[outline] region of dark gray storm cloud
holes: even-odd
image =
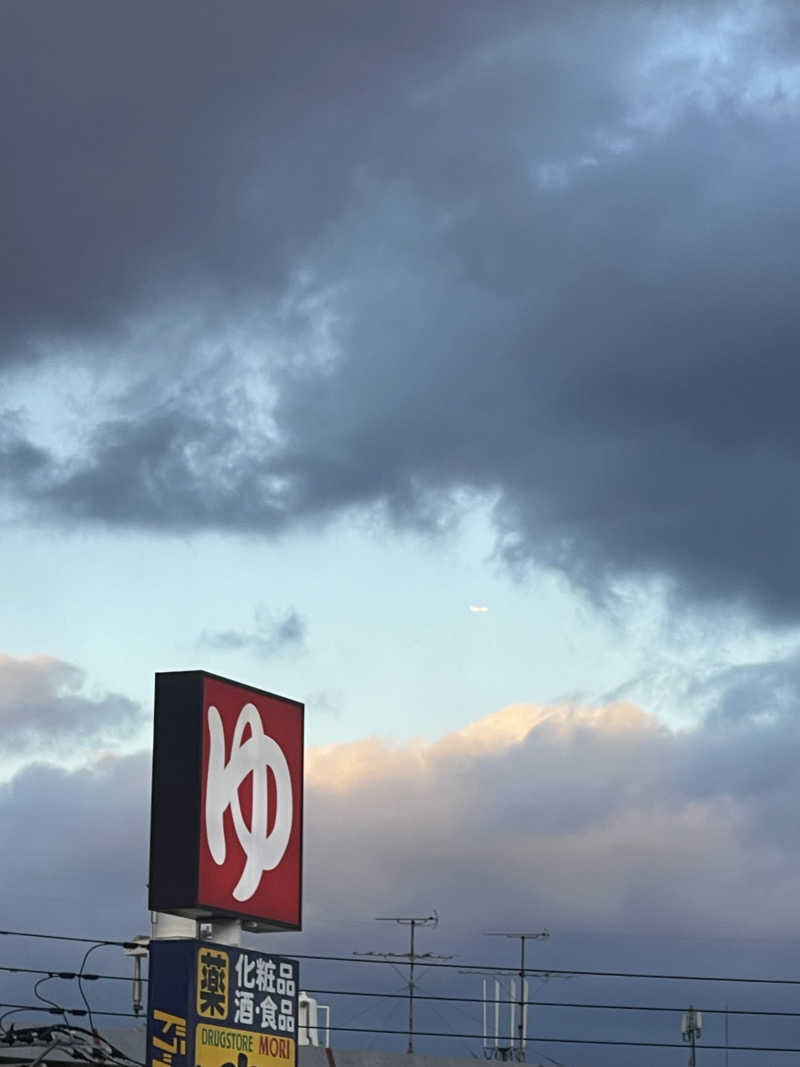
[[[2,847],[15,861],[5,865],[1,877],[3,894],[22,929],[48,928],[57,932],[80,929],[118,929],[121,923],[135,923],[138,931],[146,917],[146,878],[150,761],[148,753],[122,757],[109,756],[71,773],[52,764],[31,764],[8,782],[0,784],[0,802],[4,815],[0,829]],[[136,930],[125,930],[123,937],[133,936]]]
[[[466,46],[477,44],[495,21],[489,4],[408,5],[402,13],[358,2],[343,10],[311,1],[280,10],[245,0],[234,13],[225,4],[136,5],[90,3],[78,12],[45,3],[6,5],[3,12],[3,127],[10,133],[2,201],[10,211],[4,244],[3,307],[6,358],[25,353],[24,340],[62,341],[118,326],[122,318],[186,300],[192,307],[212,296],[235,314],[240,296],[265,298],[296,266],[296,258],[352,197],[352,173],[384,137],[382,109]]]
[[[800,610],[797,472],[797,249],[792,227],[800,176],[794,15],[780,5],[583,3],[493,6],[475,3],[290,7],[89,4],[79,10],[18,4],[5,7],[3,119],[15,145],[4,202],[15,207],[5,251],[3,360],[9,364],[76,360],[119,380],[119,400],[99,408],[77,439],[56,450],[15,425],[0,440],[4,479],[32,517],[174,531],[216,527],[266,534],[353,508],[378,508],[389,521],[436,529],[455,515],[464,493],[493,501],[499,552],[514,567],[538,560],[599,596],[620,576],[660,575],[691,599],[744,603],[773,620],[795,620]]]
[[[307,625],[303,617],[293,609],[276,618],[262,608],[256,612],[254,627],[216,631],[204,631],[199,642],[200,646],[224,652],[246,649],[254,652],[259,656],[266,658],[288,652],[297,652],[303,648],[306,638]]]
[[[0,721],[6,758],[37,751],[44,757],[62,755],[73,746],[89,743],[100,744],[118,741],[132,733],[142,722],[141,708],[128,698],[116,693],[93,693],[86,690],[85,673],[73,665],[48,656],[14,657],[0,653]]]

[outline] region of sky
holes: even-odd
[[[374,916],[439,911],[438,952],[502,963],[487,928],[551,930],[541,957],[549,968],[790,976],[797,946],[800,659],[798,332],[794,218],[800,174],[800,16],[787,0],[586,0],[233,3],[6,0],[0,11],[0,110],[6,165],[0,172],[0,813],[0,893],[8,927],[123,938],[144,928],[153,673],[201,667],[307,704],[306,929],[279,946],[333,954],[396,944],[404,933],[373,923]],[[559,1062],[605,1065],[609,1050],[541,1046]],[[780,1037],[800,1048],[800,1025]]]

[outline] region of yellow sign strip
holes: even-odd
[[[236,1067],[270,1067],[274,1065],[281,1067],[295,1067],[296,1057],[296,1044],[293,1038],[262,1033],[254,1031],[233,1029],[199,1023],[196,1028],[195,1039],[195,1060],[198,1067],[225,1067],[229,1065]]]

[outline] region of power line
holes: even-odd
[[[617,1046],[666,1048],[685,1048],[684,1044],[676,1042],[639,1041],[627,1039],[599,1039],[554,1037],[541,1035],[528,1036],[528,1041],[539,1043]],[[800,1053],[800,1048],[790,1047],[729,1045],[729,1051],[740,1051],[774,1053]],[[480,1040],[482,1035],[475,1033],[449,1033],[434,1031],[417,1031],[417,1036],[426,1037],[454,1038],[474,1040]],[[331,1026],[332,1031],[379,1033],[390,1035],[403,1035],[406,1031],[368,1028]],[[703,1049],[725,1051],[726,1045],[704,1044]]]
[[[680,1007],[668,1006],[615,1004],[538,1000],[526,1000],[525,1005],[533,1007],[555,1007],[573,1009],[590,1009],[665,1013],[680,1014],[684,1009]],[[756,1009],[710,1009],[702,1008],[703,1013],[711,1015],[731,1015],[800,1018],[800,1011],[775,1011]],[[400,998],[406,994],[369,991],[319,989],[304,987],[305,992],[315,995],[340,996],[359,996],[377,998]],[[415,999],[457,1004],[466,1003],[483,1004],[483,998],[446,995],[423,994],[417,993]],[[519,1003],[515,1000],[501,999],[499,1003],[504,1004]]]
[[[683,1012],[683,1007],[647,1005],[615,1004],[569,1001],[536,1000],[526,999],[524,1005],[534,1007],[558,1007],[653,1012]],[[104,980],[130,982],[130,976],[95,973],[80,973],[75,971],[62,971],[52,968],[34,968],[6,965],[0,965],[0,973],[37,975],[65,980],[76,980],[79,976],[84,981]],[[781,1017],[800,1017],[800,1012],[758,1009],[702,1008],[706,1014]],[[321,989],[307,987],[306,992],[316,995],[343,996],[359,996],[377,998],[397,998],[408,995],[405,993],[388,993],[371,990]],[[483,1003],[482,997],[429,994],[415,992],[415,1000],[448,1001],[454,1003]],[[797,984],[796,980],[720,978],[717,981],[743,981]],[[674,979],[682,976],[628,975],[632,977],[640,977]],[[500,998],[498,1003],[505,1005],[520,1003],[513,999]],[[343,962],[354,962],[348,957],[342,957]],[[316,959],[332,959],[332,957],[312,957]],[[583,972],[560,972],[567,974],[579,974]],[[688,976],[687,980],[704,980]],[[589,972],[594,976],[605,972]],[[371,962],[386,962],[382,959]]]
[[[690,975],[566,969],[549,968],[533,968],[526,970],[529,975],[547,975],[571,977],[602,977],[703,982],[786,985],[793,986],[800,985],[800,979],[735,977]],[[508,974],[510,968],[492,965],[461,963],[456,964],[432,962],[426,965],[432,968],[459,969],[465,971],[473,971],[477,974],[493,972]],[[333,962],[390,963],[390,960],[355,957],[303,954],[292,953],[292,958]]]
[[[528,999],[523,1002],[528,1007],[552,1007],[597,1009],[629,1011],[680,1013],[684,1008],[676,1006],[616,1004],[569,1001],[535,1000]],[[746,1016],[786,1017],[800,1017],[800,1012],[758,1009],[702,1008],[706,1014]],[[316,995],[343,996],[356,996],[376,998],[398,998],[408,995],[404,993],[388,993],[371,990],[321,989],[306,987],[306,992]],[[61,971],[45,968],[31,968],[0,965],[0,971],[12,974],[32,974],[67,980],[76,980],[79,972]],[[415,992],[415,1000],[439,1001],[457,1003],[483,1003],[482,997],[429,994]],[[131,981],[130,976],[85,973],[81,976],[84,981],[90,980]],[[501,998],[498,1003],[508,1005],[519,1001]],[[148,978],[142,978],[142,982],[147,982]]]
[[[569,1038],[557,1036],[534,1035],[527,1038],[528,1042],[558,1044],[595,1045],[623,1047],[684,1048],[683,1044],[676,1042],[639,1041],[627,1039],[607,1039]],[[720,1045],[704,1044],[706,1050],[746,1052],[781,1053],[800,1053],[800,1047],[729,1045]],[[344,1026],[331,1026],[331,1031],[391,1035],[400,1036],[405,1035],[406,1030],[391,1030],[383,1028]],[[434,1031],[416,1031],[417,1036],[425,1037],[452,1038],[471,1040],[480,1040],[481,1034]],[[0,1002],[0,1008],[60,1015],[62,1009],[54,1008],[45,1008],[40,1006]],[[132,1012],[100,1010],[93,1013],[102,1016],[137,1018]],[[84,1016],[88,1013],[83,1009],[70,1009],[66,1008],[62,1010],[71,1015]]]
[[[84,1017],[89,1015],[85,1008],[70,1008],[52,1007],[46,1008],[36,1004],[21,1004],[6,1002],[0,1002],[0,1008],[18,1010],[37,1012],[48,1014],[61,1014],[64,1012],[69,1015]],[[129,1012],[108,1010],[95,1010],[92,1014],[106,1016],[138,1018],[133,1012]]]
[[[65,1022],[68,1022],[67,1018],[62,1006],[51,1000],[43,994],[39,992],[39,986],[48,981],[52,980],[53,975],[48,975],[39,978],[34,984],[33,989],[34,996],[46,1004],[60,1012],[63,1016]]]
[[[83,957],[77,976],[78,989],[81,997],[86,1008],[91,1028],[94,1029],[94,1025],[92,1013],[83,985],[84,979],[90,980],[88,976],[84,974],[84,969],[89,956],[95,951],[100,948],[105,947],[106,942],[97,942],[88,948]]]
[[[678,1006],[648,1005],[541,1000],[528,999],[523,1003],[529,1007],[553,1007],[573,1009],[589,1009],[680,1014],[685,1008]],[[305,992],[317,996],[346,996],[385,999],[392,998],[399,999],[408,995],[404,992],[380,992],[372,990],[353,990],[304,987]],[[701,1008],[705,1015],[715,1015],[754,1016],[784,1018],[800,1018],[800,1011],[787,1011],[759,1009]],[[415,991],[415,1001],[431,1001],[458,1004],[483,1004],[483,997],[428,994]],[[12,973],[44,975],[49,978],[77,979],[77,972],[58,972],[53,970],[4,966],[0,966],[0,971]],[[109,980],[130,982],[130,976],[123,976],[86,973],[82,975],[83,980]],[[503,1005],[518,1004],[517,1000],[502,998],[497,1002]]]
[[[763,978],[689,975],[629,972],[613,972],[578,970],[560,970],[548,967],[546,974],[553,975],[573,976],[582,977],[602,977],[701,982],[759,984],[785,985],[800,986],[800,979]],[[535,970],[530,970],[531,974],[540,973]]]
[[[565,1044],[665,1048],[686,1048],[682,1043],[674,1042],[639,1041],[627,1039],[607,1039],[569,1038],[557,1036],[534,1035],[528,1037],[528,1041],[545,1044]],[[728,1051],[775,1053],[800,1053],[800,1047],[766,1046],[728,1045]],[[406,1030],[391,1030],[382,1028],[343,1026],[331,1026],[332,1031],[391,1035],[398,1036],[405,1036]],[[476,1033],[463,1033],[436,1031],[416,1031],[417,1036],[424,1037],[453,1038],[471,1040],[480,1040],[481,1035]],[[60,1013],[60,1009],[46,1008],[36,1005],[9,1004],[0,1002],[0,1008],[8,1008],[53,1014]],[[97,1010],[95,1015],[136,1018],[133,1012],[102,1011]],[[724,1051],[727,1046],[721,1045],[704,1044],[704,1050]],[[85,1009],[64,1009],[68,1014],[85,1015]]]
[[[633,972],[560,969],[549,968],[529,968],[527,973],[531,975],[545,974],[572,977],[600,977],[679,981],[776,985],[799,986],[800,979],[694,975]],[[60,941],[71,941],[89,944],[100,944],[125,948],[135,947],[135,942],[109,939],[99,939],[18,931],[0,930],[0,936],[18,936]],[[324,962],[342,962],[376,964],[391,964],[392,960],[372,957],[327,955],[291,952],[292,958]],[[508,973],[508,967],[476,963],[449,963],[432,961],[426,965],[433,968],[473,970],[477,973],[486,972]]]
[[[1,965],[0,971],[11,973],[45,975],[49,977],[70,980],[78,979],[79,975],[77,971],[65,971],[54,968],[38,968],[18,967],[7,965]],[[82,980],[114,980],[131,982],[130,976],[124,976],[88,973],[81,974]]]
[[[64,935],[58,935],[46,933],[21,931],[0,930],[0,936],[16,936],[58,941],[77,942],[93,944],[115,945],[121,947],[133,947],[133,943],[129,941],[123,941],[112,939],[103,939]]]

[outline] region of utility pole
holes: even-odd
[[[434,910],[433,914],[425,917],[410,916],[392,917],[377,917],[375,921],[390,922],[410,927],[410,944],[408,953],[360,952],[353,954],[359,956],[375,956],[387,959],[399,959],[408,960],[409,967],[408,990],[408,1042],[407,1053],[411,1055],[414,1051],[413,1040],[414,1016],[415,964],[417,960],[426,959],[452,959],[452,956],[440,956],[429,953],[417,953],[415,947],[415,935],[417,927],[425,927],[434,928],[438,925],[439,919],[438,913]]]
[[[495,936],[516,939],[520,940],[520,968],[518,973],[520,978],[519,1001],[519,1021],[517,1027],[517,1060],[524,1063],[526,1056],[527,1004],[526,957],[525,947],[528,940],[542,941],[549,938],[549,931],[545,929],[534,933],[526,932],[496,932],[488,933],[487,936]]]
[[[691,1048],[690,1047],[689,1067],[696,1067],[696,1039],[702,1036],[702,1013],[696,1010],[690,1005],[688,1011],[683,1014],[682,1019],[681,1032],[683,1041],[690,1042]]]

